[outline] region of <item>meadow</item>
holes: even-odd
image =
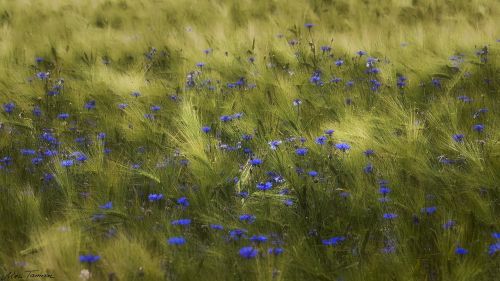
[[[36,280],[63,280],[173,280],[322,280],[343,281],[414,280],[487,281],[500,280],[500,1],[490,0],[237,0],[0,0],[0,280]]]

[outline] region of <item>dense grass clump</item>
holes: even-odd
[[[2,279],[31,270],[52,275],[57,280],[495,280],[500,278],[500,11],[499,1],[478,0],[358,1],[341,0],[287,1],[62,0],[54,1],[0,1],[0,265]]]

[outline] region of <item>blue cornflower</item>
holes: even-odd
[[[485,127],[483,124],[477,124],[473,126],[473,130],[479,133],[483,132]]]
[[[255,158],[250,160],[250,164],[253,166],[258,166],[262,164],[263,162],[262,160],[258,158]]]
[[[64,167],[69,167],[73,165],[74,164],[73,160],[63,160],[62,162],[61,160],[61,165]]]
[[[437,88],[441,88],[441,81],[437,78],[432,78],[432,79],[431,83]]]
[[[368,174],[372,173],[374,168],[373,169],[373,165],[370,163],[368,163],[363,169],[363,171],[367,174]]]
[[[178,199],[177,200],[177,204],[178,204],[184,207],[188,207],[190,205],[188,199],[186,197],[182,197]]]
[[[220,120],[223,122],[227,122],[232,120],[232,116],[224,115],[220,117]]]
[[[351,148],[349,144],[345,143],[339,143],[335,145],[336,148],[344,152],[350,149]]]
[[[500,232],[496,232],[492,233],[492,238],[499,240],[500,240]]]
[[[464,138],[464,135],[462,134],[454,134],[452,137],[455,142],[462,142]]]
[[[43,162],[43,158],[39,157],[36,157],[31,159],[32,164],[37,165],[42,163]]]
[[[191,224],[191,219],[180,219],[178,220],[173,220],[171,223],[172,225],[187,226]]]
[[[319,86],[323,85],[323,82],[321,80],[321,72],[319,71],[315,71],[312,76],[311,76],[309,81],[313,84]]]
[[[448,220],[447,222],[443,224],[443,228],[447,230],[453,228],[456,224],[457,223],[453,220]]]
[[[340,59],[339,59],[335,61],[336,66],[340,67],[341,66],[344,64],[344,60]]]
[[[437,207],[433,206],[429,207],[426,207],[421,209],[422,214],[423,213],[426,213],[428,215],[435,213],[437,211]]]
[[[22,155],[35,155],[36,153],[36,151],[32,149],[21,149],[20,151]]]
[[[321,46],[320,49],[324,52],[330,52],[332,48],[330,47],[332,46]]]
[[[367,54],[367,52],[362,50],[356,52],[360,57]]]
[[[34,106],[33,110],[32,111],[33,115],[36,117],[40,117],[42,114],[42,112],[39,106]]]
[[[270,147],[272,150],[276,150],[279,146],[280,144],[281,146],[282,142],[281,140],[275,140],[273,141],[272,141],[268,143]]]
[[[119,109],[123,109],[122,110],[128,107],[128,104],[124,103],[121,103],[118,105]]]
[[[86,103],[85,102],[84,108],[88,110],[94,109],[96,106],[96,101],[94,100],[92,100],[90,101]]]
[[[309,30],[316,25],[312,23],[305,23],[304,26],[305,27],[309,29]]]
[[[401,89],[405,87],[406,85],[407,78],[405,76],[401,75],[399,77],[398,75],[397,82],[397,87]]]
[[[270,181],[263,183],[262,182],[257,184],[257,189],[264,191],[270,190],[271,189],[273,185],[272,186],[272,182],[268,182]]]
[[[333,136],[331,135],[335,132],[334,131],[333,129],[328,129],[323,132],[329,136]]]
[[[464,255],[468,254],[469,251],[466,249],[461,247],[457,247],[455,250],[455,253],[458,255]]]
[[[247,222],[249,223],[253,223],[256,219],[257,218],[253,215],[249,214],[244,214],[239,217],[240,222],[241,221]]]
[[[297,148],[296,150],[296,154],[299,156],[304,156],[308,153],[308,149],[306,148]]]
[[[222,230],[225,228],[221,225],[217,224],[210,224],[210,228],[216,230]]]
[[[254,258],[258,255],[259,251],[258,249],[251,247],[244,247],[239,250],[239,255],[244,258],[246,259],[250,259]]]
[[[390,219],[388,220],[393,219],[394,219],[398,217],[398,215],[393,213],[385,213],[384,215],[383,213],[383,218],[385,219]]]
[[[238,240],[243,237],[245,237],[245,233],[248,231],[245,229],[234,229],[229,232],[229,238],[232,240]]]
[[[98,262],[96,261],[100,260],[100,256],[96,255],[92,255],[91,254],[87,255],[80,255],[79,258],[80,262],[84,262],[91,263]]]
[[[65,120],[68,118],[69,118],[69,114],[67,113],[61,113],[58,115],[58,119]]]
[[[36,75],[38,79],[43,80],[47,79],[49,75],[49,73],[47,72],[38,72]]]
[[[498,242],[493,244],[492,244],[489,246],[488,253],[491,257],[493,255],[497,252],[500,252],[500,242]]]
[[[209,126],[204,126],[201,128],[202,132],[207,133],[209,133],[211,131],[211,127]]]
[[[251,237],[250,236],[250,241],[256,243],[263,243],[267,242],[268,238],[264,235],[255,235]]]
[[[163,198],[163,194],[150,194],[149,193],[148,198],[150,202],[157,201],[161,200]]]
[[[5,103],[3,106],[5,112],[9,114],[12,113],[16,106],[15,105],[13,102],[8,102],[10,103]]]
[[[184,237],[180,236],[178,237],[172,237],[167,240],[167,241],[169,245],[184,245],[186,243],[186,239]]]
[[[242,191],[237,194],[237,195],[243,198],[247,198],[249,196],[249,192],[247,191]]]
[[[308,172],[309,176],[314,177],[318,176],[318,172],[313,170]]]
[[[101,140],[105,139],[106,135],[107,134],[103,132],[99,132],[97,135],[97,139]]]
[[[104,209],[111,209],[112,207],[112,202],[110,201],[108,202],[103,205],[99,206],[99,208]]]
[[[131,96],[136,97],[136,98],[140,96],[142,94],[140,92],[136,91],[135,91],[131,93]]]
[[[204,68],[202,67],[205,66],[205,63],[201,62],[197,62],[199,63],[196,63],[196,66],[200,68]]]
[[[284,251],[284,249],[279,247],[275,248],[269,248],[268,250],[268,254],[273,254],[277,256],[282,254]]]
[[[152,105],[150,108],[152,112],[155,112],[160,110],[162,108],[160,106],[156,105]]]
[[[379,191],[382,195],[386,196],[387,194],[391,192],[391,189],[385,186],[381,186],[383,187],[380,187]]]
[[[316,138],[315,142],[320,145],[324,145],[326,143],[327,139],[327,137],[325,136],[321,136],[317,138]]]
[[[286,206],[292,206],[294,204],[293,200],[289,199],[285,199],[284,201],[283,199],[283,204]]]
[[[334,237],[327,239],[322,240],[322,244],[326,246],[335,246],[339,244],[345,240],[346,238],[342,236],[337,236],[339,237]]]
[[[298,106],[302,104],[302,100],[298,99],[294,99],[293,101],[293,105],[296,106]]]

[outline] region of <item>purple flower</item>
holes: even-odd
[[[383,218],[386,219],[390,220],[393,219],[397,218],[398,216],[397,214],[391,213],[385,213],[384,215],[383,213]]]
[[[346,238],[342,236],[337,236],[339,237],[334,237],[327,239],[322,240],[323,245],[328,246],[335,246],[339,244],[346,239]]]
[[[453,140],[456,142],[463,142],[464,136],[463,134],[456,134],[452,136]]]
[[[178,237],[172,237],[167,240],[167,241],[169,245],[184,245],[186,243],[186,239],[184,237],[180,236]]]
[[[336,148],[344,152],[350,149],[351,148],[349,144],[345,143],[339,143],[335,145]]]
[[[297,148],[296,150],[296,154],[299,156],[304,156],[308,153],[308,149],[306,148]]]
[[[464,255],[468,254],[469,251],[466,249],[461,247],[457,247],[455,251],[456,254],[459,255]]]
[[[255,258],[258,254],[259,253],[258,249],[256,249],[252,247],[248,246],[250,247],[244,247],[239,250],[239,255],[244,258],[246,259],[250,259]]]

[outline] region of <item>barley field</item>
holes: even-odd
[[[500,13],[500,2],[495,0],[55,0],[0,0],[0,280],[206,281],[217,280],[377,281],[382,280],[500,281]]]

